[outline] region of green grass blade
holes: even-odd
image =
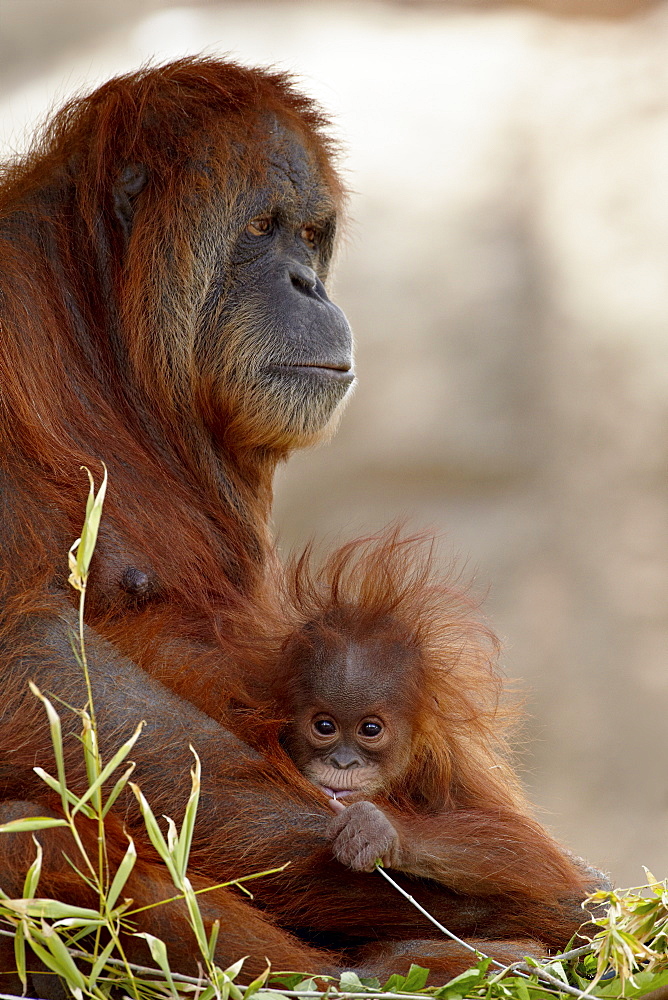
[[[166,842],[151,808],[140,788],[130,781],[130,786],[139,804],[146,829],[152,844],[167,867],[176,887],[182,889],[180,876],[175,866]]]
[[[76,567],[80,578],[85,580],[88,574],[90,564],[96,543],[108,479],[106,467],[103,463],[104,471],[103,479],[96,496],[94,482],[91,471],[84,467],[88,475],[90,485],[86,508],[86,513],[80,541],[76,554]]]
[[[130,875],[136,862],[137,854],[134,842],[130,838],[128,847],[124,856],[116,872],[106,897],[107,909],[112,910]]]
[[[177,863],[181,875],[185,877],[187,869],[199,801],[201,784],[201,762],[195,750],[191,744],[190,749],[195,758],[194,767],[191,771],[191,791],[184,815],[178,844]]]
[[[223,975],[234,981],[239,974],[242,968],[245,961],[248,956],[244,956],[232,965],[223,971]]]
[[[112,954],[116,946],[116,942],[112,939],[101,952],[93,965],[87,978],[88,988],[91,992],[95,988],[97,981],[104,969],[105,964]]]
[[[95,730],[88,712],[82,712],[83,731],[81,737],[89,789],[88,798],[93,798],[93,805],[98,813],[101,808],[99,785],[93,790],[93,786],[99,776],[101,769],[101,763]],[[84,800],[83,796],[79,801],[80,807]]]
[[[63,788],[60,782],[52,776],[41,767],[34,767],[33,770],[48,786],[61,795],[61,800],[64,795],[70,804],[76,806],[80,805],[80,799],[67,788]],[[96,814],[89,806],[82,806],[82,810],[88,818],[95,818]],[[62,821],[66,826],[66,821]]]
[[[215,951],[219,934],[220,926],[220,919],[215,919],[212,925],[207,945],[207,952],[210,963],[215,961]]]
[[[47,919],[61,920],[66,919],[77,919],[87,921],[93,924],[99,924],[103,921],[98,910],[76,906],[47,898],[35,898],[33,899],[11,899],[3,901],[3,905],[17,914],[20,918]]]
[[[104,805],[102,812],[102,817],[105,818],[107,814],[114,804],[116,800],[128,783],[130,777],[136,766],[132,761],[129,766],[121,777],[115,784]]]
[[[146,940],[150,950],[152,957],[163,973],[166,979],[173,997],[178,1000],[178,994],[172,976],[167,955],[167,949],[165,943],[160,939],[147,932],[138,932],[132,936]]]
[[[48,948],[45,947],[37,940],[35,928],[28,939],[31,949],[40,961],[49,969],[58,975],[64,975],[61,965]]]
[[[60,718],[49,699],[45,697],[34,683],[29,680],[29,687],[31,691],[43,704],[47,714],[56,763],[58,779],[61,786],[61,797],[64,813],[68,815],[68,802],[64,791],[67,786],[65,770],[62,737],[62,732]]]
[[[78,800],[77,805],[73,811],[73,815],[82,808],[82,807],[92,796],[96,794],[101,787],[126,758],[134,746],[141,733],[145,723],[143,719],[137,726],[133,734],[119,749],[108,763],[94,779],[82,797]]]
[[[23,897],[29,899],[34,898],[38,885],[41,873],[43,854],[42,848],[40,844],[33,835],[33,839],[36,849],[36,856],[34,860],[27,871],[23,889]]]
[[[243,994],[243,1000],[250,1000],[250,997],[260,989],[264,987],[269,977],[271,971],[271,967],[269,964],[264,971],[254,980],[248,985]]]
[[[14,940],[14,951],[16,970],[23,987],[23,992],[25,996],[27,988],[26,943],[24,923],[20,922],[16,929]]]
[[[84,590],[85,582],[81,577],[78,569],[76,553],[81,543],[81,537],[78,537],[72,544],[68,552],[68,565],[70,572],[68,581],[71,586],[81,592]]]
[[[183,876],[181,887],[189,914],[191,925],[195,934],[200,951],[203,957],[208,956],[208,942],[196,895],[188,878]]]
[[[82,990],[86,989],[86,983],[83,975],[76,965],[64,942],[55,929],[43,924],[44,943],[53,956],[55,966],[54,970],[65,979],[69,986]]]
[[[230,997],[234,1000],[242,1000],[243,995],[241,989],[234,983],[227,970],[222,970],[218,967],[214,967],[210,974],[213,984],[216,988],[217,993],[221,1000],[226,1000]],[[240,963],[236,963],[231,968],[233,971]],[[243,959],[239,961],[243,963]]]
[[[67,820],[50,817],[26,817],[21,819],[10,821],[4,824],[0,825],[0,833],[9,833],[26,832],[51,828],[56,827],[68,826]]]
[[[184,875],[179,864],[179,838],[177,828],[170,816],[163,816],[167,824],[167,845],[171,856],[180,875]]]
[[[218,996],[217,990],[212,986],[208,986],[198,994],[198,1000],[214,1000],[215,997],[217,1000]],[[286,1000],[283,997],[282,1000]]]

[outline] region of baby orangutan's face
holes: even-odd
[[[362,710],[353,716],[329,706],[325,710],[317,704],[298,721],[289,748],[290,753],[302,773],[331,798],[368,797],[388,790],[394,779],[400,777],[406,766],[411,735],[386,714]]]
[[[397,661],[396,650],[383,650],[377,643],[365,645],[349,642],[337,644],[335,649],[319,649],[307,671],[302,668],[304,680],[294,718],[285,737],[286,750],[302,773],[331,798],[363,798],[389,791],[393,783],[403,775],[409,763],[412,738],[412,726],[402,708],[405,701],[400,682],[401,672],[391,668]]]

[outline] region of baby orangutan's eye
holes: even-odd
[[[367,721],[362,723],[359,729],[359,734],[368,739],[372,739],[380,736],[383,731],[383,727],[381,723],[374,721]]]
[[[312,725],[315,732],[321,736],[333,736],[337,731],[336,724],[330,719],[322,719],[322,718],[314,721]]]

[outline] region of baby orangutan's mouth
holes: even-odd
[[[323,785],[319,787],[329,798],[340,799],[353,794],[355,790],[351,789],[337,789]]]
[[[329,798],[340,799],[355,795],[360,796],[372,794],[379,786],[379,773],[378,768],[368,766],[345,769],[335,768],[317,760],[303,770],[306,777]]]

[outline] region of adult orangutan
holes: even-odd
[[[276,462],[326,433],[354,379],[347,322],[324,292],[342,198],[322,115],[284,76],[208,59],[187,59],[113,80],[58,113],[27,157],[6,170],[0,194],[0,378],[2,719],[0,723],[0,822],[59,808],[31,770],[37,762],[49,768],[52,752],[40,705],[27,691],[28,678],[72,706],[86,704],[86,690],[68,641],[75,600],[67,588],[65,555],[81,524],[86,485],[79,466],[109,469],[111,484],[87,599],[87,650],[102,746],[108,755],[142,718],[148,720],[135,774],[157,813],[180,819],[193,742],[203,762],[204,781],[197,836],[191,856],[194,884],[202,887],[291,860],[287,875],[257,882],[256,908],[232,892],[216,890],[201,897],[206,921],[221,917],[217,959],[224,965],[250,953],[246,969],[255,974],[269,956],[275,968],[334,970],[350,962],[342,947],[369,941],[369,922],[384,944],[365,951],[365,968],[383,974],[422,960],[440,979],[463,964],[459,953],[377,879],[342,867],[329,851],[327,800],[295,770],[286,773],[220,724],[220,714],[231,699],[243,703],[255,661],[251,638],[266,631],[264,585],[273,556],[267,527]],[[534,934],[547,945],[555,943],[552,927],[575,929],[588,880],[568,865],[541,890],[535,869],[527,872],[525,843],[508,842],[504,872],[491,871],[456,837],[457,850],[438,878],[415,886],[422,902],[457,932],[502,940]],[[127,888],[137,907],[174,895],[172,886],[141,841],[141,827],[130,803],[118,803],[116,852],[125,851],[124,821],[137,839],[141,855]],[[146,911],[141,927],[168,940],[173,967],[195,968],[196,948],[179,903]],[[46,853],[39,893],[87,903],[87,890],[63,858],[58,829],[39,834]],[[18,896],[34,849],[29,834],[0,835],[0,871],[3,891]],[[67,741],[68,776],[75,786],[85,780],[79,745],[72,734]],[[142,941],[129,939],[129,954],[145,960]],[[531,864],[543,864],[539,838]],[[79,720],[64,715],[73,735]]]

